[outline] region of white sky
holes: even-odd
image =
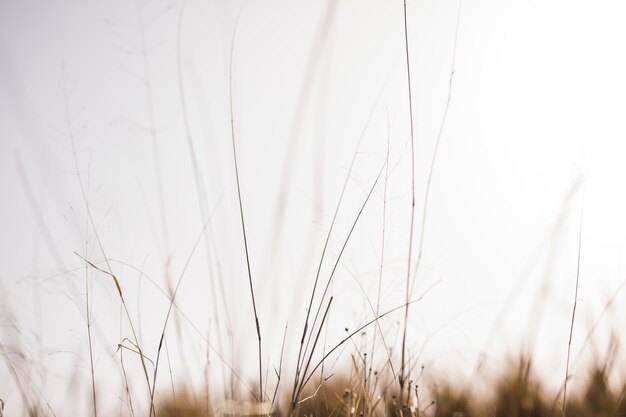
[[[134,320],[141,321],[141,337],[148,355],[153,357],[169,302],[133,268],[141,269],[165,289],[165,251],[145,84],[150,82],[161,166],[172,280],[177,280],[203,225],[183,118],[177,62],[178,52],[192,139],[208,208],[212,211],[210,269],[203,240],[186,271],[177,299],[192,323],[219,349],[227,350],[226,321],[232,322],[237,370],[248,380],[256,378],[256,345],[239,218],[230,140],[228,74],[232,31],[240,3],[187,0],[179,26],[181,3],[156,0],[141,7],[150,75],[144,74],[137,2],[2,0],[0,4],[0,314],[2,345],[27,353],[27,360],[15,361],[50,399],[71,379],[89,381],[85,321],[85,271],[57,274],[83,266],[75,251],[96,262],[104,259],[88,221],[63,111],[68,103],[81,177],[104,250],[121,282]],[[626,294],[620,291],[625,278],[626,222],[625,175],[626,68],[624,6],[620,1],[465,1],[462,5],[452,97],[433,176],[422,260],[414,297],[436,284],[410,312],[409,343],[432,374],[468,375],[484,348],[492,357],[489,368],[494,372],[504,355],[530,351],[555,386],[563,376],[575,282],[579,213],[584,192],[581,274],[573,350],[605,355],[609,331],[618,331]],[[308,2],[249,0],[241,12],[234,49],[233,92],[236,137],[252,269],[264,342],[264,360],[277,367],[284,327],[289,322],[285,366],[292,369],[320,252],[359,136],[367,125],[322,272],[325,283],[348,231],[390,148],[381,311],[403,304],[410,207],[410,145],[401,2],[364,1]],[[458,2],[421,0],[408,2],[416,149],[417,237],[429,164],[446,103]],[[334,280],[328,347],[372,315],[364,294],[376,302],[383,216],[384,174],[356,227]],[[97,381],[120,390],[118,342],[129,334],[111,278],[91,271]],[[172,321],[168,330],[174,375],[201,382],[205,344],[185,321]],[[15,413],[19,412],[19,394],[4,365],[0,367],[0,396]],[[381,322],[395,347],[400,313]],[[222,384],[219,359],[212,357],[215,384]],[[600,324],[591,343],[583,339],[596,322]],[[117,390],[104,410],[120,407]],[[139,376],[134,357],[126,355],[132,374]],[[219,269],[227,303],[217,291]],[[286,211],[277,214],[282,189]],[[336,366],[350,366],[346,352]],[[613,308],[601,313],[613,295]],[[36,375],[31,360],[43,371]]]

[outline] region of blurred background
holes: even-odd
[[[257,338],[242,230],[233,152],[235,142],[251,274],[262,338],[262,367],[268,392],[273,392],[279,367],[291,382],[318,265],[322,264],[313,309],[333,298],[314,363],[353,330],[405,302],[412,198],[411,145],[403,3],[364,0],[207,2],[194,0],[73,1],[0,0],[0,355],[0,393],[7,415],[27,414],[24,398],[35,396],[45,402],[45,411],[74,409],[76,414],[91,414],[92,368],[102,414],[127,413],[125,395],[135,398],[137,409],[150,405],[136,345],[154,362],[173,293],[180,282],[165,334],[167,365],[161,364],[156,391],[164,394],[175,384],[199,390],[209,387],[216,399],[244,395],[258,383]],[[414,134],[415,202],[410,297],[406,347],[415,374],[423,365],[428,378],[461,381],[496,373],[514,356],[530,357],[547,388],[557,392],[564,379],[571,330],[570,385],[581,383],[588,363],[612,357],[610,384],[621,388],[625,363],[621,341],[625,305],[626,201],[624,197],[626,113],[625,5],[618,1],[455,1],[413,0],[406,3]],[[381,346],[370,360],[382,369],[389,359],[399,370],[404,321],[402,307],[378,322],[390,351]],[[350,352],[371,343],[377,328],[371,325],[337,350],[325,363],[327,375],[351,369]],[[113,278],[103,271],[113,272],[124,295],[123,306]],[[124,394],[125,378],[132,392]]]

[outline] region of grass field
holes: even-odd
[[[625,219],[623,151],[626,61],[619,53],[624,30],[619,5],[603,0],[599,6],[482,1],[316,2],[277,0],[227,2],[118,0],[105,3],[25,0],[0,3],[0,161],[0,358],[0,416],[75,416],[476,417],[626,417],[626,352],[623,345]]]

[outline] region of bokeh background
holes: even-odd
[[[120,282],[146,356],[154,357],[169,304],[168,296],[182,275],[174,317],[168,325],[166,340],[173,381],[199,387],[208,380],[218,399],[254,383],[257,373],[256,338],[239,213],[231,137],[231,98],[250,262],[263,340],[263,365],[272,387],[285,336],[284,373],[293,371],[308,302],[325,239],[347,177],[346,187],[320,274],[325,284],[370,188],[374,189],[340,259],[330,287],[334,298],[323,341],[328,349],[373,316],[373,306],[385,311],[404,304],[411,203],[411,151],[402,2],[343,1],[81,1],[1,0],[0,5],[0,336],[1,344],[0,393],[10,416],[22,410],[18,380],[54,407],[65,409],[70,398],[78,410],[89,410],[90,370],[86,320],[88,299],[95,370],[103,412],[121,409],[120,344],[132,336],[112,278],[84,264],[82,257],[105,269],[107,259]],[[625,157],[626,71],[624,5],[618,1],[414,1],[407,3],[415,141],[416,243],[422,232],[423,203],[433,155],[439,138],[423,232],[423,253],[410,298],[424,297],[410,308],[407,337],[412,361],[431,375],[464,381],[480,363],[482,373],[497,372],[512,354],[531,356],[548,385],[556,390],[564,378],[581,236],[578,305],[572,335],[572,385],[588,360],[604,356],[623,329],[626,238]],[[398,364],[403,317],[399,311],[380,320]],[[143,389],[138,357],[122,348],[136,395]],[[338,371],[351,365],[341,352],[327,366]],[[170,379],[163,367],[158,386],[164,392]],[[372,337],[373,327],[353,340],[358,345]],[[243,379],[233,382],[232,367]],[[625,369],[619,358],[612,366]]]

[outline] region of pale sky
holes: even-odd
[[[85,320],[85,267],[77,253],[96,263],[108,259],[121,284],[147,356],[154,357],[169,300],[138,271],[142,271],[164,290],[168,288],[165,260],[170,257],[169,285],[175,285],[209,214],[212,219],[185,272],[176,300],[188,320],[177,314],[167,331],[174,377],[201,386],[206,355],[205,337],[248,382],[256,380],[256,338],[241,231],[230,131],[229,62],[234,24],[239,11],[232,70],[234,125],[251,268],[263,340],[263,359],[272,392],[286,324],[285,372],[292,371],[317,265],[357,143],[362,138],[320,276],[326,282],[352,224],[389,151],[389,169],[379,179],[341,259],[332,283],[333,300],[325,343],[331,348],[350,329],[371,319],[378,289],[383,224],[385,231],[380,307],[382,312],[404,303],[411,200],[411,155],[402,2],[250,0],[246,2],[148,1],[0,0],[0,340],[22,375],[56,407],[64,407],[57,398],[80,381],[79,398],[88,398],[89,366]],[[619,330],[625,307],[626,191],[626,49],[625,6],[619,1],[559,1],[465,0],[461,6],[451,98],[433,173],[420,268],[412,297],[426,295],[410,309],[408,338],[417,364],[425,364],[431,375],[469,376],[482,351],[490,355],[488,371],[494,373],[505,356],[530,351],[553,388],[564,373],[576,276],[580,214],[584,194],[579,299],[571,352],[605,355],[609,332]],[[419,0],[407,3],[415,138],[416,247],[429,168],[447,101],[459,2]],[[131,334],[110,276],[88,269],[97,383],[113,391],[102,412],[120,409],[121,387],[117,344]],[[0,395],[13,415],[22,411],[19,394],[5,361],[0,367]],[[401,313],[380,320],[398,363]],[[140,405],[144,400],[137,358],[125,353]],[[223,366],[211,350],[212,382],[223,386]],[[349,367],[350,344],[335,363],[338,370]],[[153,138],[157,142],[160,176],[155,167]],[[157,386],[168,392],[164,367]],[[87,214],[83,189],[102,248]],[[575,363],[571,373],[584,375],[584,366]],[[228,327],[232,329],[233,352],[229,348]],[[199,171],[195,176],[189,142]],[[589,342],[584,339],[592,327],[597,329]]]

